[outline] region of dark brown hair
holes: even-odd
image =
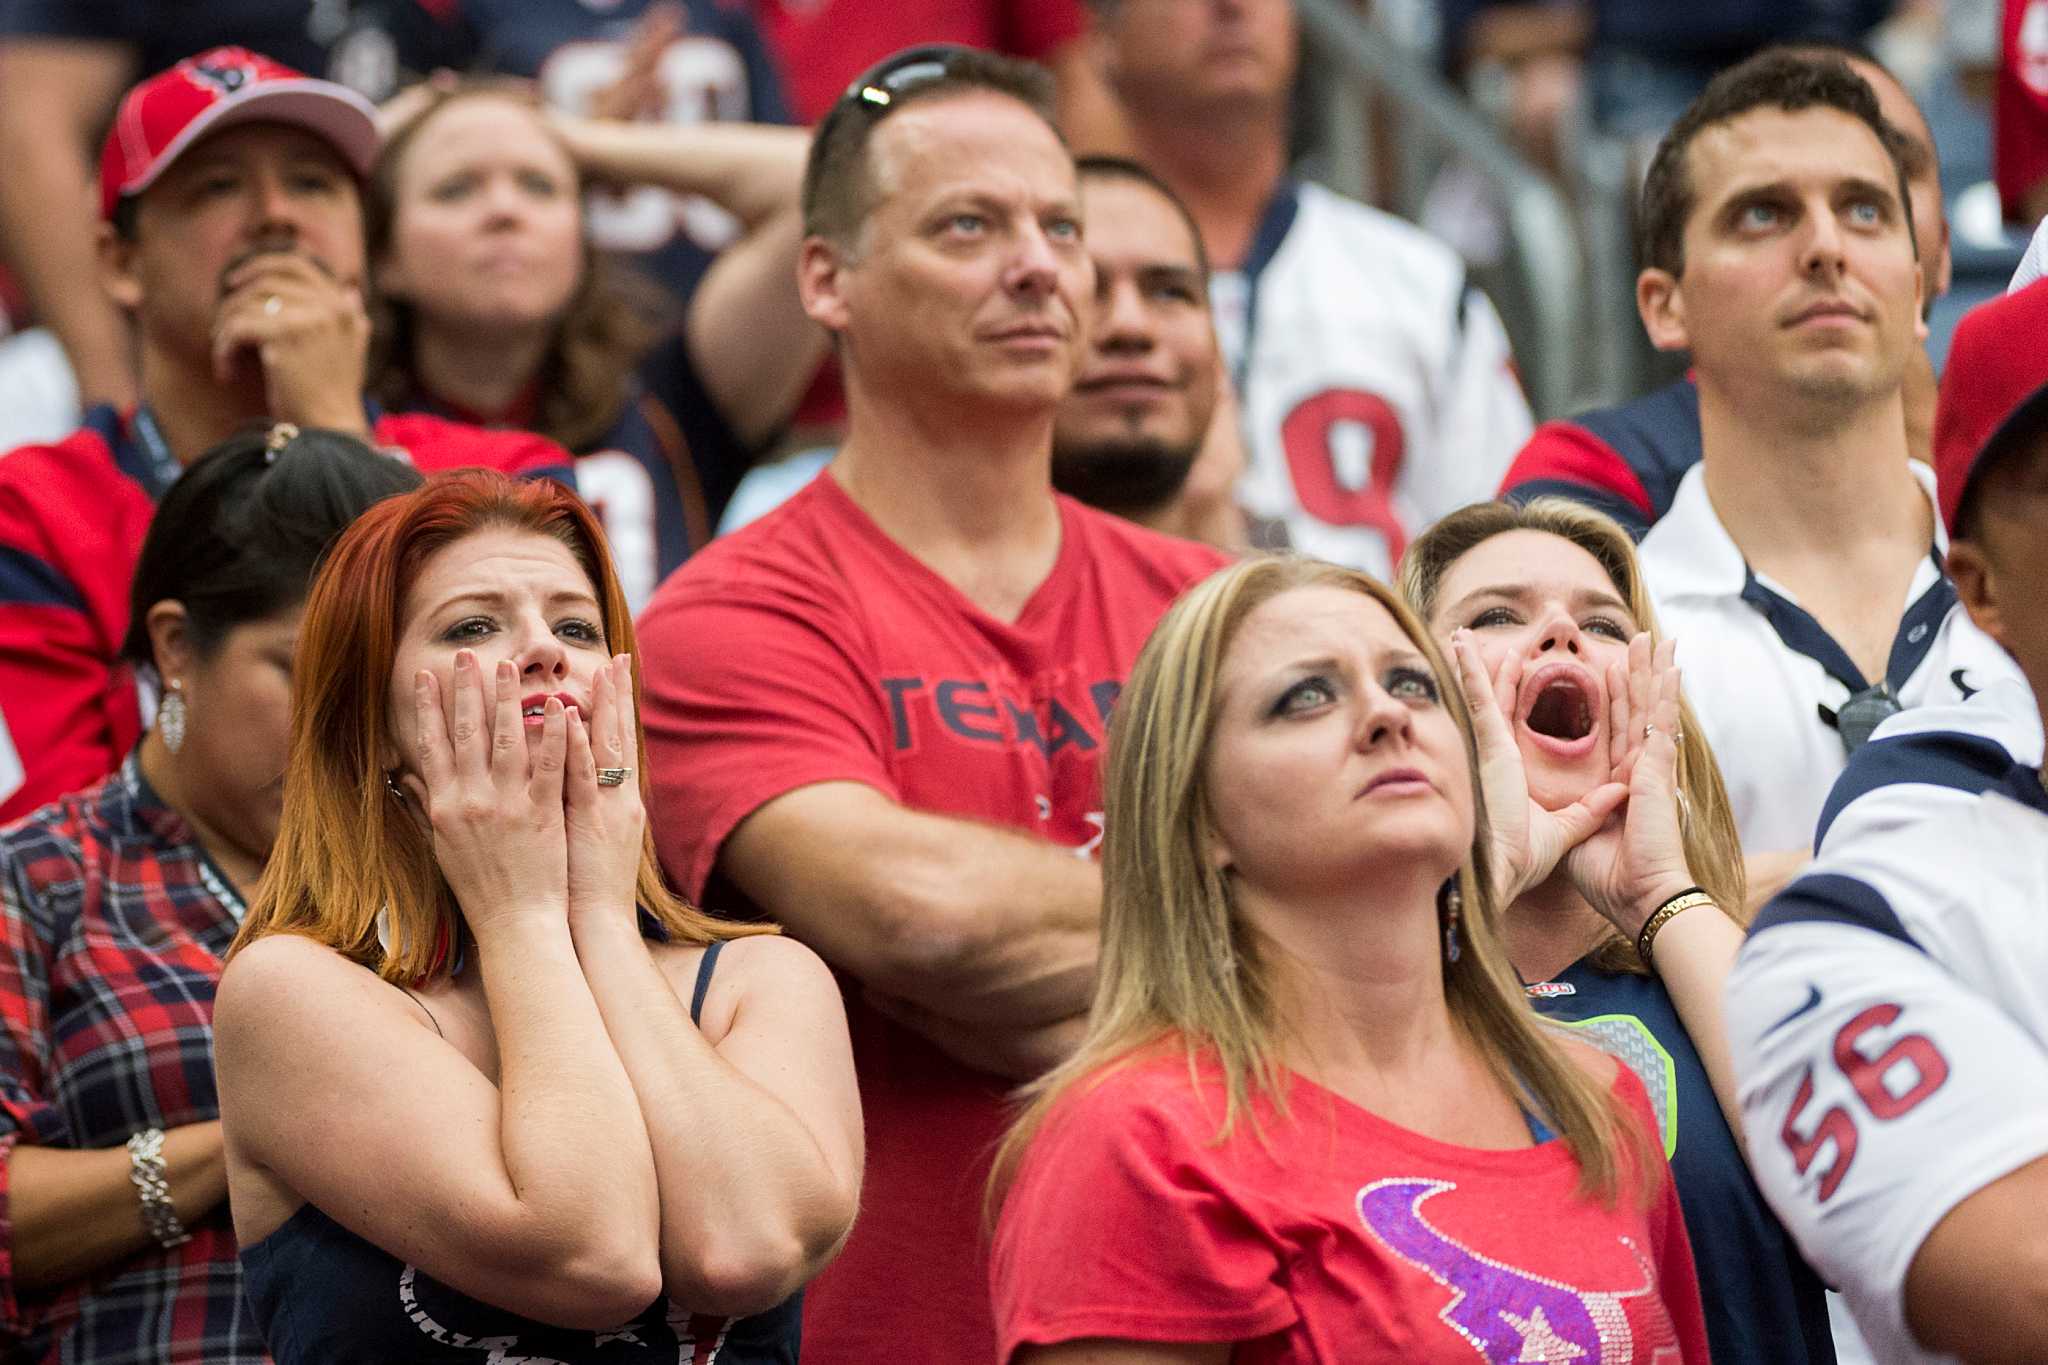
[[[1200,228],[1185,202],[1159,175],[1140,162],[1127,158],[1111,156],[1085,156],[1076,160],[1077,176],[1084,181],[1090,178],[1120,180],[1148,187],[1168,202],[1186,225],[1193,243],[1197,266],[1202,280],[1207,281],[1211,271],[1209,258]]]
[[[1052,75],[1039,64],[963,47],[938,46],[895,54],[857,78],[821,121],[807,158],[801,200],[804,233],[850,248],[874,203],[867,151],[874,129],[887,117],[921,100],[981,90],[1008,96],[1037,114],[1058,137]],[[889,89],[880,101],[864,100],[864,93],[895,70],[906,69],[925,51],[944,71],[932,79]]]
[[[1892,165],[1908,238],[1918,259],[1910,197],[1900,153],[1900,135],[1883,118],[1873,89],[1838,56],[1802,56],[1792,51],[1768,50],[1717,75],[1660,141],[1644,182],[1637,224],[1639,265],[1681,276],[1684,266],[1683,233],[1696,205],[1689,164],[1690,145],[1702,131],[1763,107],[1795,112],[1816,108],[1836,109],[1867,125],[1883,146]]]
[[[652,282],[607,263],[585,239],[579,283],[563,311],[538,374],[538,396],[531,428],[574,452],[584,451],[608,432],[631,397],[637,365],[675,317],[675,303]],[[521,85],[506,80],[477,78],[435,93],[423,109],[386,138],[365,190],[366,243],[369,260],[381,263],[392,249],[399,206],[398,177],[407,151],[436,115],[460,100],[490,97],[532,107],[532,97]],[[368,392],[387,406],[404,407],[419,396],[411,364],[416,310],[404,300],[378,296],[371,301],[373,332],[368,365]],[[579,175],[574,190],[579,196],[584,188]]]

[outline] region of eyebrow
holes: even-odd
[[[1476,602],[1488,599],[1526,606],[1536,599],[1536,590],[1525,585],[1488,585],[1470,592],[1446,609],[1446,614],[1454,619],[1462,618]],[[1619,595],[1610,590],[1598,589],[1577,589],[1569,597],[1575,608],[1606,607],[1619,611],[1634,621],[1634,612]]]
[[[447,598],[433,608],[432,615],[438,615],[459,604],[474,603],[495,608],[503,608],[511,602],[511,595],[502,592],[485,590],[461,592]],[[561,589],[550,593],[545,600],[545,606],[552,607],[564,604],[598,606],[597,598],[585,591],[572,589]]]
[[[1798,197],[1799,190],[1791,179],[1781,178],[1740,186],[1730,191],[1722,201],[1715,216],[1717,220],[1726,219],[1742,208],[1760,201]],[[1858,175],[1848,175],[1828,186],[1831,198],[1845,194],[1865,196],[1882,200],[1894,214],[1899,210],[1899,196],[1897,186]]]

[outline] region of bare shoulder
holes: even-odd
[[[830,999],[836,1004],[839,988],[830,970],[812,949],[784,934],[760,934],[726,940],[707,989],[699,1027],[714,1046],[727,1034],[749,1001],[772,999],[785,1007]],[[673,989],[686,1001],[692,997],[707,948],[701,944],[657,949],[656,958]]]
[[[214,1028],[217,1042],[258,1044],[267,1037],[282,1042],[288,1035],[332,1023],[337,1015],[356,1015],[365,1010],[409,1018],[413,1011],[403,994],[371,972],[331,948],[300,934],[280,931],[255,940],[236,953],[224,971],[216,994]]]

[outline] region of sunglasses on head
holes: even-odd
[[[818,127],[817,138],[821,143],[848,117],[860,116],[873,123],[886,116],[903,96],[923,87],[937,84],[953,76],[964,58],[976,50],[955,44],[927,44],[899,51],[858,76],[837,99]]]

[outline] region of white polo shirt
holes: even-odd
[[[1877,1359],[1889,1365],[1920,1365],[1945,1360],[1916,1343],[1906,1324],[1902,1292],[1912,1261],[1932,1229],[1966,1197],[2048,1153],[2048,870],[2048,795],[2035,768],[2020,762],[1973,795],[1957,795],[1925,819],[1900,827],[1854,829],[1852,817],[1838,822],[1819,859],[1760,914],[1724,989],[1726,1016],[1751,1165],[1760,1188],[1813,1267],[1842,1292]]]
[[[1811,848],[1824,802],[1847,757],[1832,717],[1845,700],[1869,685],[1837,641],[1780,586],[1753,572],[1717,517],[1705,489],[1703,464],[1684,476],[1668,512],[1641,542],[1641,565],[1663,632],[1676,640],[1686,694],[1720,763],[1745,851],[1752,853]],[[1958,701],[1998,679],[2021,676],[2007,654],[1970,625],[1941,566],[1947,539],[1936,516],[1935,540],[1910,586],[1885,675],[1893,694],[1905,708]],[[1931,470],[1915,462],[1911,468],[1933,505],[1935,484]]]

